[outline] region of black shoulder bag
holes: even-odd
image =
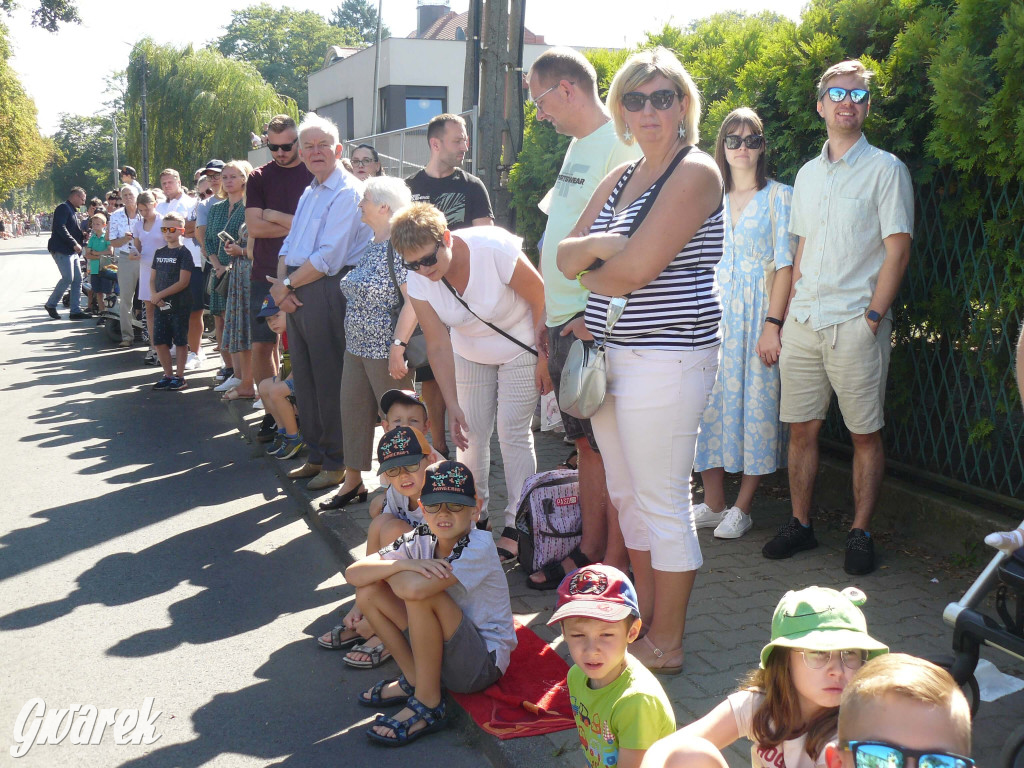
[[[513,342],[528,352],[532,353],[535,357],[539,355],[536,349],[525,344],[500,328],[480,317],[474,312],[457,292],[445,276],[441,280],[455,298],[461,304],[475,317],[500,335]]]

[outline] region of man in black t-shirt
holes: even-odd
[[[428,124],[427,137],[430,153],[430,159],[424,169],[406,180],[414,202],[429,202],[444,214],[450,231],[473,226],[493,225],[493,214],[486,188],[478,177],[460,168],[468,149],[468,137],[464,118],[453,114],[443,114],[433,118]],[[416,380],[421,383],[423,397],[432,426],[430,436],[434,448],[444,455],[448,455],[445,434],[445,419],[446,409],[443,397],[429,366],[425,366],[416,370]]]
[[[188,336],[189,322],[192,305],[192,295],[189,289],[194,264],[191,252],[182,242],[185,224],[184,216],[177,212],[170,212],[163,219],[161,229],[166,245],[155,252],[151,277],[151,301],[156,306],[153,342],[163,369],[163,376],[153,388],[157,390],[181,390],[187,387],[184,376],[185,365],[188,353]],[[172,375],[170,348],[172,342],[176,347],[176,375]]]

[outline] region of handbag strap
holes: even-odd
[[[446,277],[442,277],[442,281],[448,289],[460,304],[475,317],[493,330],[535,356],[539,356],[537,350],[525,344],[505,331],[493,324],[479,317],[469,306],[461,296],[457,292]]]
[[[399,299],[399,311],[404,306],[405,300],[398,282],[396,271],[394,265],[394,250],[390,238],[387,242],[387,260],[390,277]]]
[[[768,200],[771,228],[773,259],[776,246],[776,222],[775,201],[777,197],[779,183],[771,183],[771,187],[769,191]]]

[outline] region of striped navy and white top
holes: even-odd
[[[723,254],[724,226],[723,205],[719,205],[667,266],[653,281],[629,294],[626,308],[606,341],[609,346],[691,351],[713,347],[720,343],[721,308],[715,270]],[[664,174],[630,205],[617,212],[615,207],[640,161],[633,163],[626,169],[591,227],[590,232],[631,235],[646,217],[664,183],[689,149],[680,152]],[[585,311],[585,322],[589,331],[600,340],[605,334],[605,323],[610,296],[591,292]]]

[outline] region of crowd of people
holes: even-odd
[[[310,112],[300,123],[279,115],[264,130],[272,160],[261,168],[213,159],[196,173],[196,197],[186,194],[176,170],[161,171],[159,190],[141,190],[128,166],[106,231],[97,198],[88,241],[74,214],[87,197],[78,187],[55,212],[49,249],[62,275],[45,307],[51,315],[70,284],[72,318],[81,317],[79,252],[118,258],[125,348],[132,346],[131,299],[137,288],[145,307],[151,358],[164,367],[155,389],[183,389],[187,372],[202,365],[203,305],[215,316],[219,390],[226,400],[261,400],[268,412],[258,435],[278,458],[306,457],[287,474],[314,491],[334,491],[319,506],[332,510],[366,498],[375,424],[386,431],[375,449],[386,489],[372,501],[366,556],[346,570],[357,599],[341,624],[317,639],[352,667],[373,669],[394,658],[402,673],[358,694],[361,705],[402,708],[392,717],[379,716],[367,735],[390,746],[403,745],[448,723],[443,690],[479,691],[503,675],[516,641],[503,564],[518,558],[518,491],[537,468],[531,425],[539,396],[559,389],[574,342],[598,340],[607,355],[607,392],[590,419],[561,415],[577,451],[583,540],[567,557],[528,576],[530,588],[557,591],[556,612],[574,662],[568,685],[590,765],[724,764],[718,751],[742,736],[753,740],[752,764],[850,768],[927,754],[942,768],[966,768],[970,748],[960,693],[942,670],[894,655],[868,634],[858,594],[814,587],[782,597],[759,667],[729,700],[680,732],[655,674],[681,673],[687,604],[702,560],[696,529],[713,526],[716,538],[735,538],[748,533],[758,480],[788,463],[794,516],[762,549],[771,560],[817,547],[810,515],[820,429],[834,392],[853,441],[854,522],[846,542],[845,571],[860,576],[876,568],[870,522],[883,475],[882,414],[891,338],[890,308],[909,261],[914,203],[909,174],[898,158],[870,145],[861,130],[871,104],[871,73],[858,61],[842,61],[822,73],[814,100],[828,139],[790,187],[767,178],[771,128],[751,108],[736,109],[722,121],[712,157],[698,147],[701,99],[693,80],[672,53],[657,48],[632,55],[614,77],[606,103],[599,101],[594,68],[574,49],[551,49],[531,65],[527,84],[537,117],[572,139],[553,189],[541,204],[548,218],[538,268],[523,254],[521,238],[497,226],[483,182],[461,167],[469,146],[466,125],[458,115],[439,115],[427,127],[430,162],[407,181],[384,176],[376,148],[359,144],[346,159],[336,125]],[[490,444],[496,428],[509,501],[490,518]],[[892,734],[886,723],[923,709],[948,726],[932,732]],[[692,503],[690,477],[696,468],[703,476],[704,501]],[[739,495],[728,504],[724,473],[741,473]]]
[[[36,235],[40,233],[43,227],[48,225],[48,218],[43,214],[37,214],[33,215],[0,209],[0,239],[8,239],[31,235]]]

